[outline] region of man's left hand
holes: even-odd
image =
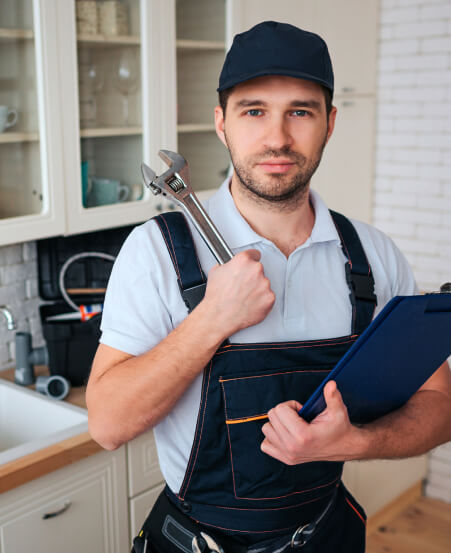
[[[358,458],[360,435],[360,429],[351,424],[346,407],[334,381],[329,381],[323,390],[327,408],[310,423],[301,418],[298,413],[302,406],[299,402],[292,400],[279,404],[268,412],[269,421],[263,425],[262,430],[265,437],[261,445],[261,450],[265,453],[288,465],[293,465],[316,461],[344,461]]]

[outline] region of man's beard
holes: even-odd
[[[313,158],[307,159],[303,154],[291,151],[289,145],[278,150],[267,150],[246,160],[246,164],[238,162],[229,143],[227,141],[233,166],[243,191],[254,200],[272,207],[278,210],[296,209],[308,191],[310,181],[320,162],[327,141],[326,137]],[[273,160],[279,157],[291,160],[298,168],[297,173],[292,177],[276,173],[267,175],[265,179],[270,179],[269,183],[265,184],[255,179],[251,171],[252,167],[269,159]]]

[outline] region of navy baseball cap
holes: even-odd
[[[272,21],[266,21],[256,25],[247,31],[236,35],[224,63],[219,80],[218,92],[256,77],[268,75],[284,75],[316,82],[326,87],[333,93],[334,87],[334,78],[331,60],[326,43],[319,35],[301,29],[289,24]]]

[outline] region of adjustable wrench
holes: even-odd
[[[199,546],[201,541],[198,537],[194,536],[192,543],[192,549],[193,553],[207,553],[204,547],[208,547],[208,552],[213,553],[224,553],[223,548],[212,539],[207,533],[201,532],[201,535],[204,541],[203,547]]]
[[[170,168],[159,177],[148,165],[142,163],[141,168],[144,184],[156,195],[161,193],[164,197],[169,195],[178,205],[182,206],[187,213],[207,245],[219,263],[223,264],[232,259],[233,254],[228,246],[198,200],[190,184],[189,168],[185,158],[178,153],[166,150],[160,150],[159,155],[167,164]]]

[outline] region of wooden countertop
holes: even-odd
[[[89,431],[62,441],[0,466],[0,493],[3,493],[37,478],[103,450],[91,437]],[[85,394],[86,386],[71,388],[70,392],[65,401],[80,407],[86,408]],[[0,371],[0,378],[14,382],[14,370]],[[45,366],[35,367],[36,376],[49,375],[48,370]],[[34,389],[34,385],[28,388]]]

